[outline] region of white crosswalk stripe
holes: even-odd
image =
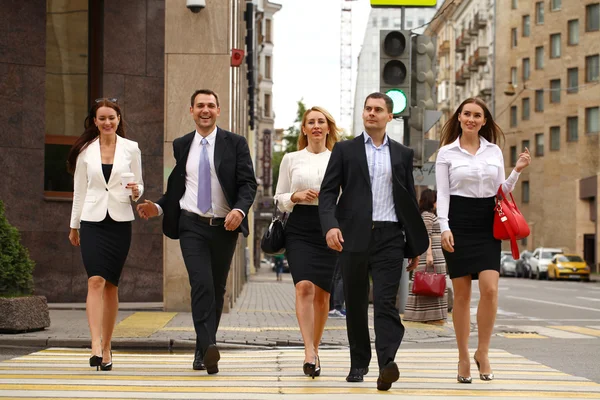
[[[119,351],[114,351],[114,369],[109,372],[98,372],[87,366],[89,350],[52,348],[0,363],[0,399],[8,398],[25,400],[34,398],[87,399],[278,399],[284,398],[337,399],[361,399],[392,394],[399,399],[430,399],[451,398],[455,400],[476,398],[497,399],[513,397],[531,397],[541,399],[600,398],[600,385],[587,379],[570,375],[528,359],[502,350],[492,350],[489,357],[497,379],[491,382],[480,381],[474,364],[471,373],[474,379],[472,385],[461,385],[456,382],[457,351],[444,349],[401,349],[396,358],[401,374],[389,393],[378,392],[376,388],[377,368],[374,358],[370,367],[371,371],[362,383],[346,383],[345,377],[349,369],[349,354],[346,348],[321,350],[322,375],[313,380],[302,375],[303,350],[288,348],[256,351],[250,350],[223,350],[219,374],[210,376],[204,371],[192,371],[191,366],[194,354],[184,353],[179,354]]]

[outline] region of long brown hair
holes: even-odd
[[[103,99],[94,103],[90,110],[90,111],[84,122],[84,131],[71,148],[67,158],[67,170],[72,174],[74,173],[78,156],[85,148],[99,136],[100,132],[94,122],[97,112],[100,107],[108,107],[115,110],[120,120],[115,133],[122,137],[126,137],[125,132],[124,123],[121,110],[117,103],[113,102],[108,99]]]
[[[419,211],[422,213],[426,211],[433,213],[434,211],[434,204],[436,203],[437,191],[430,189],[426,189],[420,194],[419,207]]]
[[[504,134],[500,127],[495,122],[485,102],[479,98],[472,97],[463,101],[455,112],[445,124],[442,129],[440,141],[440,147],[454,142],[462,133],[462,129],[458,117],[462,112],[464,105],[472,103],[478,105],[483,109],[486,122],[481,128],[478,134],[490,142],[496,144],[504,140]]]
[[[325,117],[327,121],[329,132],[326,138],[326,148],[331,151],[334,145],[340,140],[339,135],[340,130],[337,126],[332,116],[328,111],[321,107],[317,106],[314,106],[309,109],[305,111],[301,123],[301,128],[304,127],[307,121],[308,114],[313,111],[321,112]],[[308,146],[308,140],[306,135],[301,130],[300,133],[297,146],[298,150],[302,150]]]

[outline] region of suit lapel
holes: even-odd
[[[176,162],[176,168],[182,168],[185,175],[186,170],[186,166],[189,153],[194,136],[197,133],[194,131],[184,136],[183,140],[181,144],[182,148],[180,155],[180,157]]]
[[[99,137],[89,144],[86,150],[87,156],[89,160],[89,165],[93,165],[97,176],[104,185],[105,183],[105,179],[103,174],[102,163],[101,151],[99,141]]]
[[[116,135],[116,139],[115,150],[114,154],[113,165],[109,179],[108,184],[115,179],[120,178],[120,177],[115,178],[116,172],[120,166],[120,164],[123,160],[124,156],[124,143],[122,138],[118,135]]]
[[[219,168],[223,158],[223,156],[226,152],[229,142],[228,138],[224,132],[219,128],[217,128],[215,143],[214,157],[215,171],[219,178]]]
[[[363,173],[364,177],[368,181],[369,189],[371,186],[371,181],[368,168],[368,163],[366,155],[365,142],[364,143],[365,138],[364,133],[355,139],[355,152],[357,156],[358,162]]]

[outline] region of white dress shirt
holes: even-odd
[[[306,148],[302,150],[285,154],[281,162],[275,197],[274,198],[278,203],[278,208],[283,212],[292,212],[295,204],[291,199],[292,194],[296,192],[311,189],[319,192],[320,188],[331,154],[331,150],[326,150],[320,153],[311,153]],[[318,206],[318,198],[310,202],[299,202],[298,204]]]
[[[370,136],[365,132],[363,132],[367,161],[371,184],[372,200],[373,209],[372,212],[372,221],[387,221],[396,222],[398,221],[395,208],[393,193],[392,171],[389,141],[387,134],[385,135],[383,143],[378,147],[375,146]]]
[[[215,145],[217,133],[217,128],[215,125],[215,129],[204,139],[208,140],[207,149],[209,159],[211,180],[211,209],[206,213],[202,213],[199,209],[197,204],[198,200],[198,177],[200,158],[202,147],[201,141],[204,138],[196,131],[191,144],[186,165],[186,173],[185,192],[183,196],[180,200],[180,208],[208,218],[224,218],[231,210],[227,202],[216,173],[214,159]],[[162,209],[159,205],[155,203],[159,216],[163,213]],[[245,218],[245,213],[241,210],[235,209],[241,212]]]
[[[452,143],[440,148],[436,160],[437,209],[441,232],[450,230],[448,217],[449,205],[451,195],[474,198],[488,198],[496,195],[500,186],[505,194],[512,192],[520,174],[513,169],[509,177],[505,179],[504,161],[502,152],[499,147],[480,136],[480,146],[474,156],[460,146],[459,138]]]

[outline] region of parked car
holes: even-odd
[[[547,278],[547,274],[548,266],[555,255],[563,253],[563,250],[559,248],[541,248],[541,247],[534,250],[533,254],[529,260],[531,271],[530,278],[532,279],[536,278],[539,280]]]
[[[506,255],[502,256],[500,263],[500,276],[504,277],[505,276],[516,276],[516,261],[511,254],[508,255]]]
[[[581,257],[575,254],[560,254],[554,256],[548,266],[548,279],[554,280],[555,279],[577,279],[587,281],[590,279],[590,268]]]
[[[531,268],[529,263],[529,259],[532,255],[532,252],[524,250],[526,251],[521,252],[520,257],[516,262],[516,277],[530,278]]]

